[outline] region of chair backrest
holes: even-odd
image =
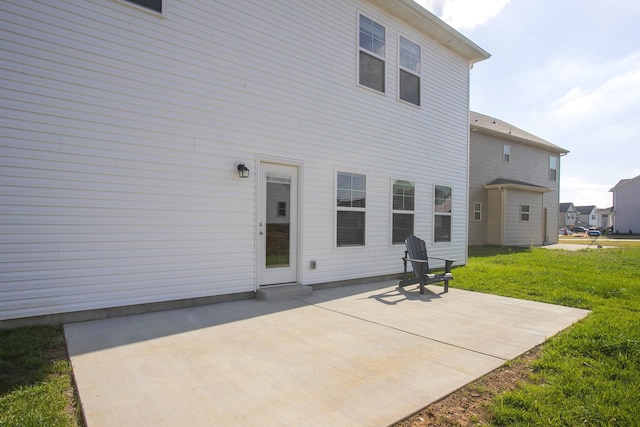
[[[427,251],[425,242],[414,235],[410,235],[405,239],[405,244],[409,258],[413,259],[422,260],[428,261],[427,255]],[[415,274],[418,275],[422,271],[418,263],[411,261],[412,267]],[[430,273],[428,262],[424,264],[424,273],[426,274]]]

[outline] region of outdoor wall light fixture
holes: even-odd
[[[241,163],[237,165],[237,169],[239,177],[242,178],[248,178],[250,170],[246,167],[244,163]]]

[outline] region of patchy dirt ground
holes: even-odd
[[[417,427],[434,426],[467,427],[488,425],[491,419],[486,407],[495,396],[503,392],[514,390],[519,382],[527,381],[532,371],[531,365],[540,355],[542,347],[538,346],[530,350],[512,361],[506,366],[501,367],[470,384],[460,389],[441,400],[430,405],[418,413],[395,425],[394,427]]]

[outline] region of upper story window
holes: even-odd
[[[392,207],[393,211],[392,216],[392,244],[402,244],[409,235],[413,234],[414,230],[415,189],[415,185],[413,182],[404,180],[394,180],[392,192]]]
[[[142,7],[162,14],[164,11],[164,0],[124,0],[124,1],[135,4]]]
[[[415,43],[401,36],[400,35],[399,48],[399,95],[400,99],[418,106],[420,105],[421,53],[421,47]]]
[[[503,145],[503,162],[507,162],[507,164],[510,160],[510,145],[505,145],[507,144]]]
[[[452,206],[452,191],[451,187],[440,185],[435,185],[434,192],[434,242],[451,242],[451,228]]]
[[[550,156],[549,159],[549,180],[552,181],[557,181],[558,160],[558,157],[554,156]]]
[[[365,246],[365,219],[366,197],[366,176],[361,174],[342,172],[338,171],[337,174],[336,194],[337,198],[336,229],[336,243],[338,247],[351,246]]]
[[[362,15],[359,15],[359,58],[358,62],[359,70],[359,75],[358,80],[359,84],[383,93],[385,92],[385,27]]]

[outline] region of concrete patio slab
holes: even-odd
[[[445,295],[439,286],[429,286],[426,295],[420,295],[416,288],[398,289],[396,281],[320,290],[311,295],[282,301],[249,300],[65,325],[65,334],[87,426],[261,425],[376,426],[392,424],[487,373],[588,315],[588,311],[452,289]]]

